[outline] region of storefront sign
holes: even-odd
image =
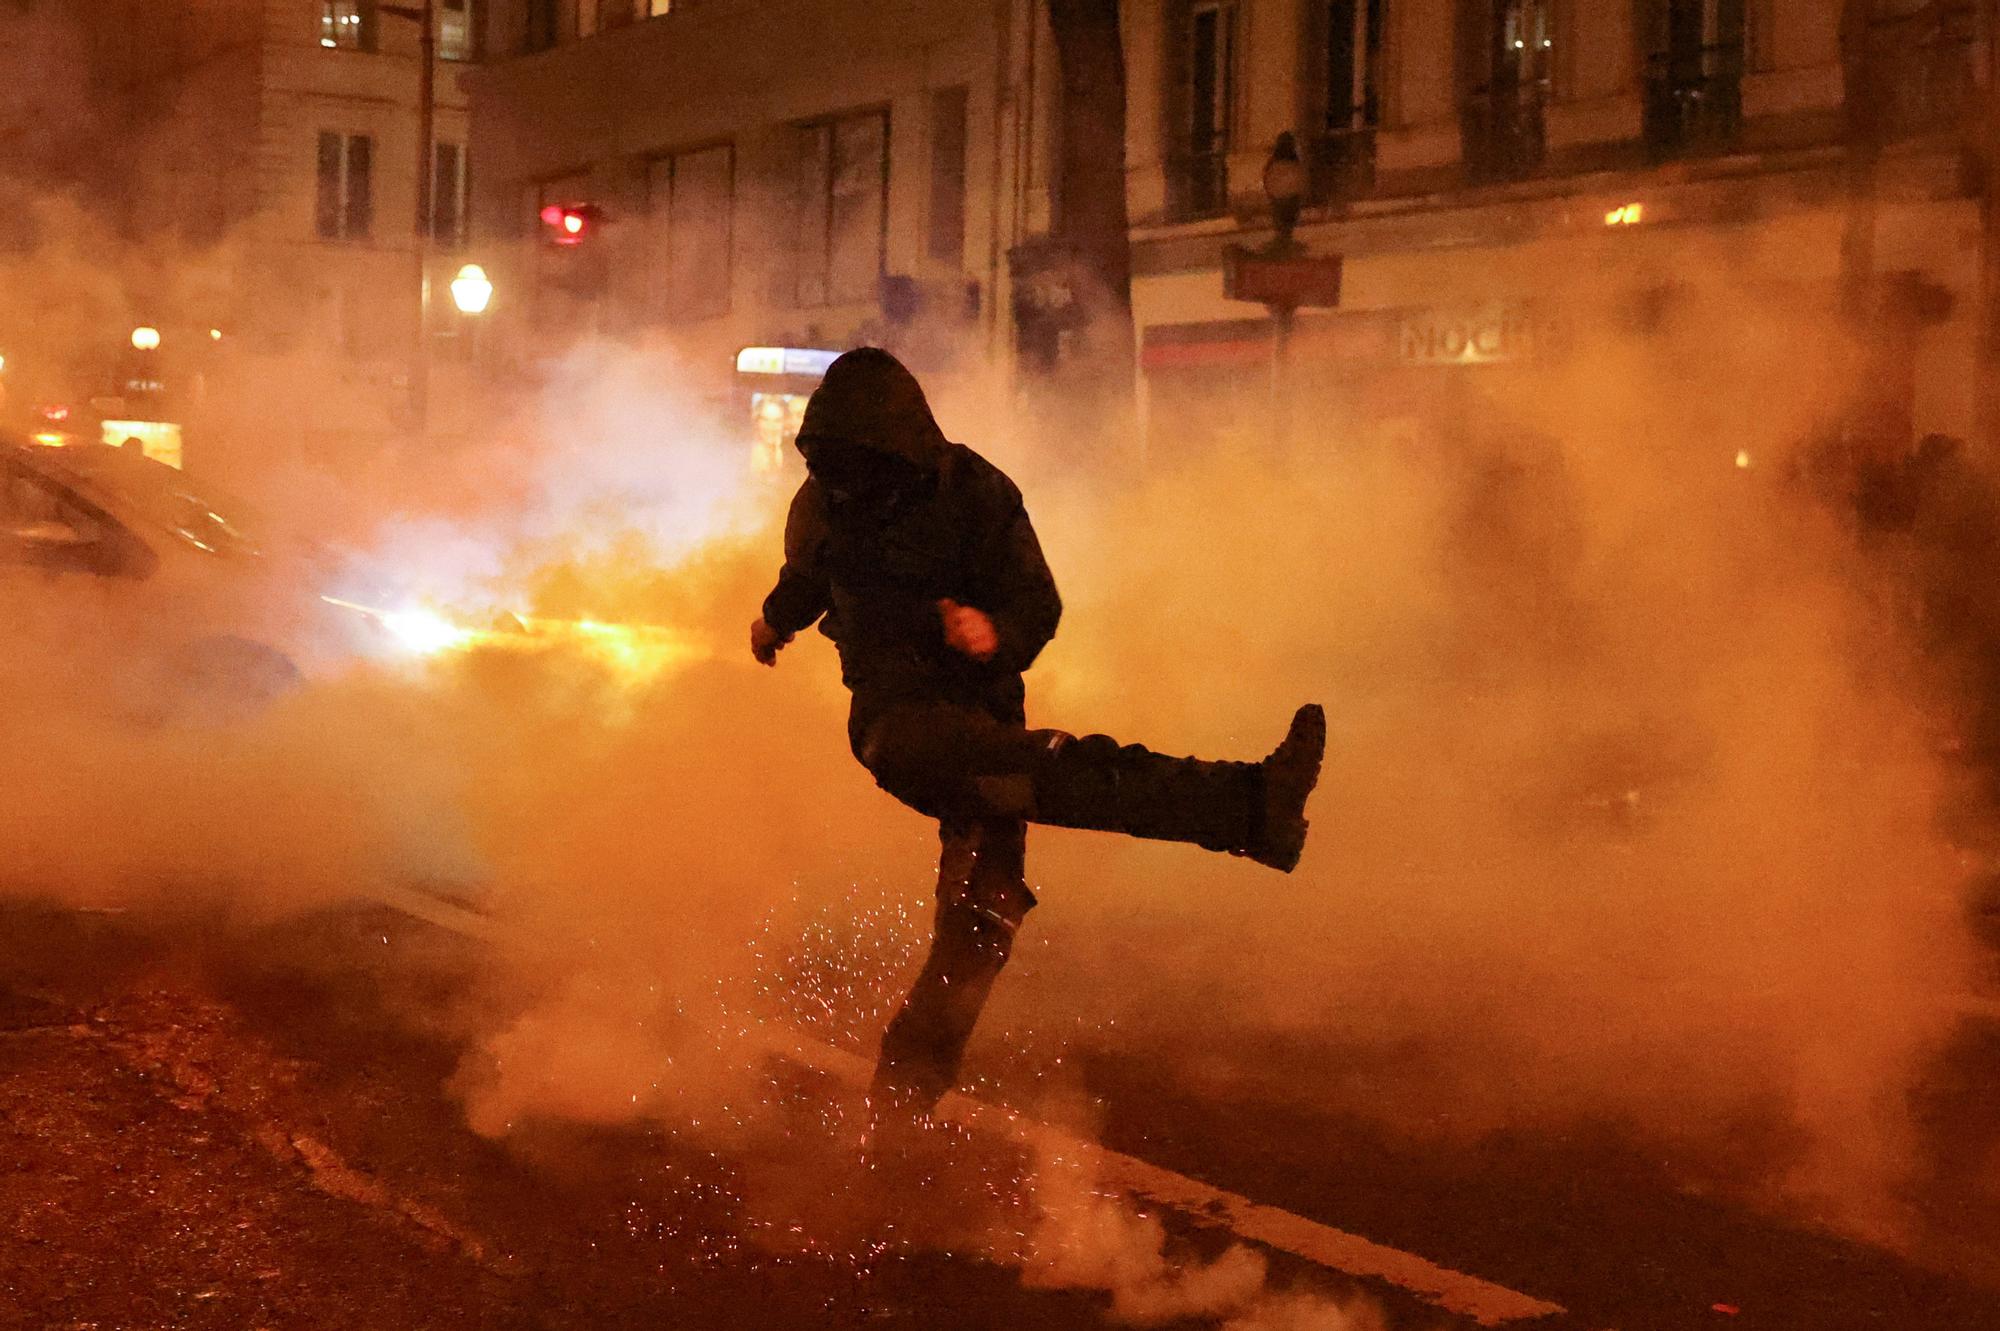
[[[1343,262],[1339,255],[1269,254],[1233,246],[1224,251],[1224,294],[1227,299],[1257,302],[1271,306],[1294,309],[1312,307],[1331,308],[1340,305],[1343,273]]]
[[[1397,340],[1399,361],[1412,365],[1467,365],[1517,363],[1550,356],[1562,340],[1560,324],[1548,313],[1525,304],[1500,304],[1469,309],[1418,309],[1405,312],[1400,320]]]

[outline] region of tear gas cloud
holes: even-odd
[[[1483,400],[1467,437],[1303,422],[1287,449],[1254,428],[1170,466],[1078,475],[1079,440],[1009,434],[996,385],[973,371],[931,385],[945,432],[985,451],[1021,481],[1069,609],[1060,635],[1030,677],[1032,721],[1215,757],[1260,757],[1299,701],[1324,701],[1334,729],[1304,864],[1290,878],[1196,851],[1037,828],[1029,871],[1042,901],[972,1056],[997,1066],[1004,1038],[1041,1077],[1009,1093],[1073,1103],[1072,1047],[1170,1060],[1196,1093],[1274,1097],[1362,1117],[1416,1138],[1605,1122],[1725,1170],[1724,1185],[1889,1241],[1903,1238],[1893,1200],[1921,1154],[1906,1098],[1970,982],[1957,851],[1937,829],[1947,789],[1928,678],[1842,522],[1786,474],[1850,373],[1838,350],[1801,358],[1789,333],[1798,318],[1721,270],[1691,285],[1659,331],[1588,338],[1524,389]],[[704,373],[646,342],[580,345],[463,444],[424,455],[317,460],[282,437],[224,451],[225,481],[326,551],[328,576],[475,622],[502,611],[671,628],[686,650],[645,675],[570,650],[467,652],[325,672],[248,719],[132,726],[88,683],[118,673],[125,641],[31,587],[9,614],[23,629],[0,661],[8,892],[91,905],[200,899],[257,922],[413,881],[475,898],[512,936],[461,1010],[410,1016],[454,1029],[467,1051],[453,1085],[478,1130],[500,1135],[540,1115],[609,1122],[665,1115],[742,1144],[760,1139],[755,1026],[778,1010],[858,1048],[874,1037],[920,943],[935,860],[934,829],[877,790],[848,754],[832,648],[805,634],[769,673],[749,662],[744,632],[776,570],[783,502],[685,388]],[[235,401],[282,402],[297,367],[242,360],[230,372]],[[1157,1252],[1123,1221],[1072,1211],[1077,1250]],[[53,248],[7,280],[46,283],[53,264],[114,295],[101,259]],[[1224,1051],[1264,1040],[1333,1052],[1288,1062],[1284,1083]],[[1741,1124],[1770,1124],[1782,1149],[1751,1162],[1726,1150]],[[826,976],[808,1013],[790,981]],[[1123,1287],[1057,1264],[1044,1277]],[[1133,1316],[1165,1287],[1143,1275]],[[1273,1304],[1266,1324],[1314,1324]]]

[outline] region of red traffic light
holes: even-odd
[[[592,204],[550,204],[541,209],[539,216],[550,241],[558,245],[573,246],[584,242],[602,219],[601,211]]]

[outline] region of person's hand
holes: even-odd
[[[999,648],[999,635],[990,617],[982,611],[947,598],[938,602],[946,641],[953,649],[975,660],[983,662],[991,659]]]
[[[775,666],[778,651],[790,641],[790,637],[777,632],[760,616],[751,626],[750,643],[753,656],[759,663],[768,666]]]

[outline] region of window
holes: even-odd
[[[656,256],[655,269],[662,310],[671,319],[707,318],[727,312],[730,303],[734,160],[732,147],[723,145],[656,158],[648,167],[649,216]]]
[[[886,222],[888,119],[886,112],[870,112],[802,127],[798,131],[798,208],[796,300],[801,306],[876,300],[886,256]]]
[[[962,267],[965,248],[967,153],[968,141],[968,89],[962,86],[934,91],[930,111],[930,184],[927,253],[936,265],[956,270]]]
[[[1644,108],[1644,136],[1650,153],[1657,161],[1696,152],[1723,149],[1733,143],[1741,120],[1741,83],[1745,66],[1744,0],[1653,0],[1648,17],[1650,25]]]
[[[462,247],[467,238],[468,212],[468,181],[466,153],[463,144],[440,142],[434,145],[432,176],[431,234],[434,242],[443,248],[454,249]]]
[[[316,230],[322,239],[366,239],[372,228],[371,137],[327,131],[318,136]]]
[[[72,492],[24,468],[9,467],[0,471],[0,558],[54,571],[143,578],[158,562],[140,541]]]
[[[1980,17],[1971,0],[1873,0],[1865,17],[1863,37],[1848,70],[1848,104],[1850,127],[1857,133],[1884,140],[1957,128],[1974,106],[1979,67]]]
[[[543,51],[556,46],[560,33],[558,0],[525,0],[525,29],[523,35],[523,48],[529,52]]]
[[[438,26],[437,39],[437,54],[442,59],[456,61],[468,59],[472,54],[472,31],[471,0],[438,0],[437,7]]]
[[[1552,0],[1471,0],[1485,8],[1482,58],[1474,66],[1476,80],[1467,102],[1462,124],[1467,168],[1475,180],[1507,179],[1528,174],[1540,166],[1545,152],[1544,105],[1548,96],[1553,41]]]
[[[322,47],[372,51],[376,48],[375,0],[322,0],[320,8],[319,40]]]
[[[1227,167],[1234,119],[1237,13],[1234,0],[1194,0],[1187,12],[1183,42],[1185,50],[1181,79],[1182,111],[1173,174],[1174,212],[1186,218],[1209,216],[1227,211],[1229,193]]]
[[[1380,123],[1380,85],[1385,25],[1385,0],[1328,0],[1321,10],[1325,27],[1323,44],[1324,115],[1312,167],[1315,195],[1321,199],[1351,195],[1367,188],[1373,180],[1375,132]]]

